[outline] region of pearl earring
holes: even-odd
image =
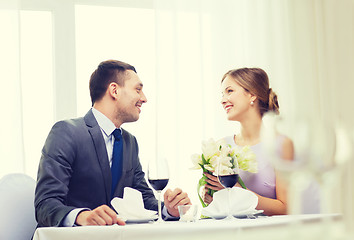
[[[254,104],[254,102],[252,100],[250,104],[251,104],[252,107]]]

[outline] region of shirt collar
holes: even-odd
[[[92,112],[98,123],[98,124],[103,131],[106,135],[107,137],[112,134],[112,133],[116,128],[114,124],[111,120],[98,110],[93,107],[92,108]],[[120,127],[119,129],[122,131]]]

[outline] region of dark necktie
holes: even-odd
[[[118,182],[121,176],[122,171],[123,149],[123,142],[121,133],[120,129],[115,129],[112,134],[114,135],[114,142],[113,149],[112,162],[111,171],[112,179],[111,198],[112,199]]]

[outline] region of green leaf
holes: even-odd
[[[207,207],[207,204],[205,203],[204,202],[200,195],[199,194],[198,192],[198,196],[201,203],[203,207],[203,208]]]
[[[203,165],[206,164],[207,164],[207,162],[204,156],[204,154],[202,154],[202,159]]]
[[[211,196],[213,196],[216,191],[217,193],[217,190],[208,189],[208,192],[207,193]]]
[[[199,181],[199,185],[203,186],[207,183],[206,180],[205,176],[203,176]]]
[[[205,203],[200,195],[200,188],[206,184],[202,185],[201,186],[200,181],[203,179],[201,178],[198,185],[197,184],[197,189],[198,197],[203,207],[203,208],[207,206],[207,204]]]

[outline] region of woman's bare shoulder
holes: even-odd
[[[281,138],[281,150],[282,158],[288,160],[293,160],[294,158],[294,146],[293,142],[289,137],[282,135]]]

